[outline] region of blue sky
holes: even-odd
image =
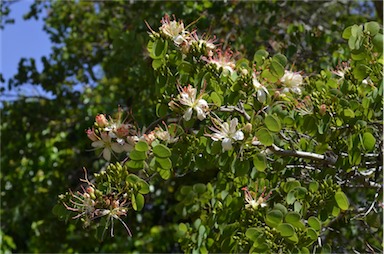
[[[51,44],[47,34],[43,30],[43,25],[44,23],[42,19],[37,20],[33,19],[29,20],[25,20],[21,17],[29,11],[29,7],[33,1],[31,0],[21,0],[10,5],[11,10],[10,17],[15,19],[15,24],[6,24],[4,30],[0,30],[1,60],[0,67],[0,71],[6,81],[16,73],[19,60],[23,57],[36,59],[36,66],[38,70],[42,70],[42,65],[40,58],[44,55],[48,56],[50,52]],[[15,95],[19,94],[26,95],[40,95],[47,96],[40,87],[28,85],[24,85],[16,91],[8,91],[3,95],[0,96],[0,100],[12,100],[16,99]]]

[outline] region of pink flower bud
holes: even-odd
[[[91,141],[97,141],[98,139],[98,138],[93,129],[91,129],[93,130],[89,129],[85,131],[87,132],[86,133],[88,137]]]
[[[319,111],[321,115],[324,115],[326,112],[327,108],[325,104],[323,104],[320,106],[320,110]]]
[[[129,135],[129,126],[127,124],[123,124],[119,126],[116,130],[116,134],[117,136],[123,138],[121,137],[125,137]]]
[[[93,194],[94,192],[94,188],[90,186],[88,188],[87,186],[86,192],[90,194]]]
[[[98,126],[102,128],[108,125],[108,121],[105,116],[104,114],[98,114],[95,119]]]

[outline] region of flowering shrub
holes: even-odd
[[[379,189],[378,179],[373,176],[372,169],[381,170],[380,162],[375,164],[382,148],[382,117],[381,113],[383,81],[382,76],[382,37],[380,25],[373,22],[347,28],[343,34],[351,50],[351,59],[334,70],[324,70],[317,74],[307,75],[292,71],[285,56],[281,54],[270,55],[262,49],[255,52],[253,59],[247,59],[227,48],[223,48],[213,40],[199,38],[197,30],[189,31],[182,21],[172,20],[166,15],[158,32],[150,28],[150,40],[147,47],[158,80],[154,86],[159,99],[156,109],[159,118],[147,128],[136,126],[131,115],[124,118],[120,108],[116,117],[107,118],[104,114],[97,115],[94,126],[86,132],[91,144],[108,163],[90,182],[85,174],[83,192],[69,192],[60,196],[62,204],[55,207],[55,213],[63,218],[71,217],[82,220],[87,227],[94,221],[102,229],[102,239],[107,228],[114,235],[114,219],[120,222],[130,236],[135,237],[135,233],[123,219],[128,213],[151,211],[144,194],[156,199],[159,183],[176,189],[168,193],[175,196],[175,204],[170,212],[174,215],[175,237],[184,252],[260,252],[307,253],[319,250],[326,252],[331,250],[326,238],[333,236],[333,225],[338,219],[352,220],[353,216],[366,216],[371,210],[364,211],[362,215],[350,208],[349,187],[356,183]],[[193,183],[181,183],[184,175],[202,174],[203,178]]]

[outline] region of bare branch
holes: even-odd
[[[289,150],[285,150],[279,147],[274,144],[272,144],[272,145],[268,147],[274,154],[282,156],[288,156],[301,158],[315,160],[324,162],[332,165],[336,163],[338,156],[333,153],[333,152],[329,151],[327,152],[323,155],[314,153],[299,151]],[[254,145],[258,145],[260,143],[256,142],[251,143]]]

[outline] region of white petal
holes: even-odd
[[[124,151],[123,146],[117,143],[113,143],[112,142],[111,147],[114,152],[120,153]]]
[[[95,141],[91,143],[91,146],[97,148],[101,148],[105,146],[105,143],[103,141],[99,140],[97,141]]]
[[[191,119],[192,113],[193,113],[192,108],[188,108],[184,114],[183,117],[186,121],[189,121]]]
[[[238,120],[239,119],[235,118],[231,120],[230,123],[230,127],[229,131],[230,133],[234,133],[236,132],[236,128],[238,124]]]
[[[198,119],[201,121],[206,118],[205,112],[204,112],[202,108],[198,107],[196,107],[195,110],[196,110]]]
[[[111,152],[109,148],[104,148],[103,153],[103,158],[108,161],[112,160],[111,159]]]
[[[260,103],[264,103],[266,99],[266,95],[263,89],[259,89],[257,92],[257,99]]]
[[[243,140],[244,139],[244,135],[242,131],[240,130],[238,130],[233,137],[235,140]]]
[[[229,138],[224,138],[222,142],[222,146],[223,150],[227,151],[232,149],[232,140]]]

